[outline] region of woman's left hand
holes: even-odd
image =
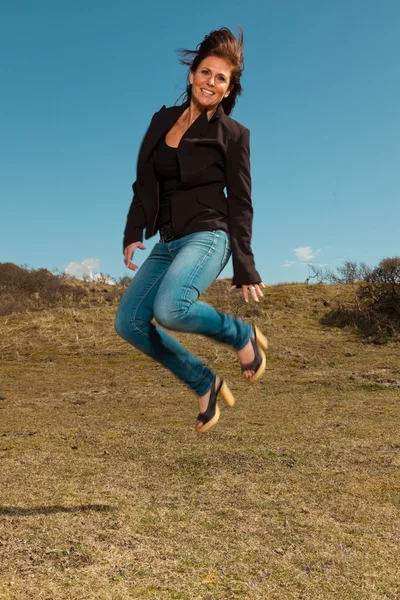
[[[258,302],[260,297],[264,297],[260,287],[265,288],[265,283],[261,282],[257,284],[250,284],[246,285],[244,283],[241,288],[244,300],[247,302],[249,301],[249,292],[254,301]],[[231,288],[231,290],[238,288],[234,284]]]

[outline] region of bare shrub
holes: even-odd
[[[54,307],[58,305],[63,306],[80,303],[78,302],[88,294],[83,287],[69,282],[67,278],[52,273],[46,269],[28,270],[11,263],[0,263],[0,315],[6,315],[18,312],[24,312]]]
[[[338,302],[336,307],[323,317],[322,323],[339,327],[350,326],[355,328],[363,335],[376,343],[384,343],[400,334],[400,257],[382,259],[377,267],[372,268],[362,263],[358,267],[356,263],[348,261],[334,273],[330,271],[322,272],[314,268],[314,273],[320,277],[326,277],[325,281],[332,283],[342,283],[354,285],[354,291],[353,300],[349,302]]]
[[[311,263],[308,265],[312,274],[309,279],[316,279],[318,282],[323,283],[322,282],[335,284],[344,283],[354,283],[367,281],[372,271],[371,267],[362,262],[358,266],[356,262],[350,261],[345,261],[343,265],[340,266],[335,270],[319,267]]]
[[[116,282],[118,286],[122,286],[123,288],[127,288],[130,284],[132,280],[132,277],[131,277],[127,275],[120,277]]]

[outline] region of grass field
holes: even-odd
[[[252,600],[400,600],[400,355],[398,342],[380,346],[367,343],[348,330],[323,327],[319,319],[345,290],[345,286],[283,285],[268,287],[260,305],[244,305],[229,289],[228,281],[217,281],[205,297],[216,306],[257,323],[270,339],[267,373],[259,384],[251,386],[241,381],[239,365],[232,350],[197,336],[176,336],[226,378],[238,401],[233,410],[221,406],[221,421],[210,433],[199,434],[193,429],[198,409],[193,395],[171,375],[119,339],[113,331],[114,303],[97,302],[90,308],[64,308],[0,317],[1,378],[0,383],[0,600],[91,600],[174,599],[197,600],[241,599]]]

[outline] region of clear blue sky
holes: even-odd
[[[244,92],[232,116],[251,130],[254,219],[253,247],[257,265],[265,282],[304,281],[308,274],[307,260],[336,267],[343,258],[375,264],[383,257],[400,255],[400,0],[223,0],[208,4],[156,1],[105,0],[2,0],[0,11],[0,204],[0,261],[63,270],[69,263],[98,258],[98,269],[117,278],[126,272],[122,259],[122,233],[129,206],[139,144],[153,114],[162,104],[173,105],[185,86],[186,70],[178,64],[176,48],[196,46],[210,30],[223,25],[233,29],[241,23],[245,34],[245,57]],[[156,236],[146,243],[148,251],[140,253],[140,263],[156,241]],[[223,275],[233,273],[229,264]]]

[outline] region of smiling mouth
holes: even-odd
[[[202,93],[207,96],[211,96],[214,95],[214,91],[213,93],[212,91],[201,88]]]

